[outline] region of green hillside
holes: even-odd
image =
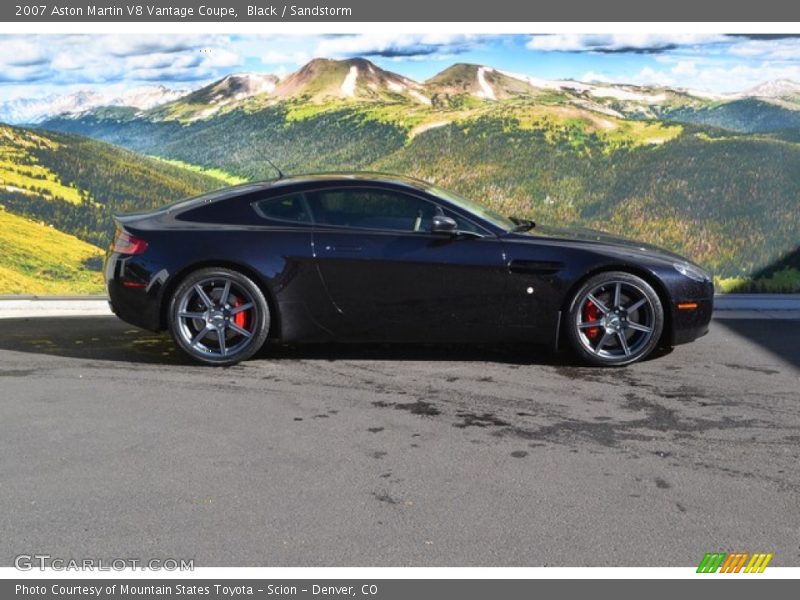
[[[783,129],[793,129],[800,128],[800,111],[795,108],[788,108],[761,100],[749,98],[726,103],[716,103],[700,107],[687,106],[664,111],[662,117],[669,120],[711,126],[746,133],[761,133],[775,131]]]
[[[721,277],[744,276],[779,259],[797,246],[800,221],[800,146],[766,139],[741,138],[715,139],[689,130],[664,143],[609,149],[613,135],[576,128],[520,130],[517,126],[510,135],[507,121],[486,118],[431,130],[415,138],[409,145],[377,162],[374,167],[429,179],[493,206],[502,212],[530,217],[540,222],[591,226],[677,250],[710,267]],[[494,159],[489,163],[481,160],[488,152]]]
[[[731,134],[652,121],[631,121],[576,108],[544,104],[534,99],[519,99],[483,104],[475,109],[405,107],[397,104],[336,104],[289,118],[296,106],[287,102],[252,113],[239,110],[212,119],[175,128],[169,123],[150,122],[118,127],[112,137],[131,139],[136,126],[144,133],[130,144],[133,148],[208,168],[217,167],[242,178],[257,179],[274,175],[263,157],[268,156],[288,172],[346,169],[371,169],[402,173],[432,180],[504,211],[548,223],[589,225],[658,244],[687,254],[725,278],[744,277],[777,260],[796,246],[800,219],[800,145],[766,136]]]
[[[572,82],[546,86],[478,65],[456,64],[420,85],[359,58],[345,61],[315,60],[278,83],[273,91],[226,103],[224,109],[207,115],[203,103],[179,101],[136,115],[104,110],[76,117],[50,119],[43,127],[82,134],[170,161],[177,168],[186,163],[198,172],[248,180],[274,177],[268,158],[290,174],[326,170],[382,170],[430,179],[509,214],[531,217],[542,223],[584,225],[655,243],[685,254],[714,270],[723,289],[800,289],[800,279],[784,259],[798,246],[800,226],[800,113],[789,100],[765,101],[753,98],[717,101],[666,88],[583,84]],[[128,204],[152,205],[152,195]]]
[[[162,205],[170,201],[224,186],[223,180],[180,165],[167,164],[106,143],[63,133],[46,132],[0,125],[0,208],[3,212],[2,255],[0,262],[0,293],[71,293],[100,292],[101,248],[108,247],[114,227],[112,215]],[[59,268],[59,256],[63,256],[63,268]]]
[[[48,132],[0,125],[0,204],[10,212],[52,225],[85,241],[103,247],[108,244],[113,230],[113,214],[161,206],[170,201],[224,186],[224,180],[185,167],[142,156],[128,150],[90,139],[58,132]]]
[[[353,104],[331,110],[317,110],[310,118],[290,119],[290,110],[306,106],[299,102],[286,102],[251,113],[241,109],[219,115],[215,118],[181,125],[171,121],[135,121],[111,124],[103,120],[78,120],[68,119],[48,122],[46,126],[66,130],[80,130],[83,134],[126,146],[137,152],[185,162],[207,168],[219,168],[233,175],[250,179],[272,178],[276,174],[265,159],[277,160],[286,172],[310,171],[337,168],[364,169],[388,151],[402,147],[406,140],[406,132],[397,126],[374,119]]]
[[[102,276],[97,267],[102,257],[101,249],[41,223],[37,223],[9,213],[0,207],[0,246],[4,249],[0,256],[0,294],[24,294],[47,295],[80,294],[97,294],[103,291]]]

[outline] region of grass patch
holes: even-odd
[[[60,198],[73,204],[80,204],[82,200],[80,192],[76,187],[63,184],[56,174],[40,164],[32,151],[43,146],[51,148],[55,145],[50,141],[24,130],[4,126],[0,128],[0,189],[11,191],[29,192],[48,198]]]
[[[0,295],[15,294],[59,295],[66,294],[97,294],[103,292],[104,286],[101,272],[87,266],[97,267],[102,259],[103,250],[53,228],[9,213],[0,206],[0,247],[4,248],[0,255]]]
[[[769,276],[755,278],[743,276],[725,278],[715,277],[714,281],[716,291],[724,293],[800,293],[800,270],[793,268],[786,268],[776,272]]]
[[[173,159],[168,159],[156,156],[149,156],[160,162],[214,178],[228,185],[236,185],[246,183],[248,179],[238,176],[218,168],[208,168]]]

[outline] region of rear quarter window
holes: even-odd
[[[246,198],[240,197],[234,197],[208,203],[200,206],[183,211],[175,216],[176,220],[182,221],[226,225],[252,225],[256,220],[249,208]]]
[[[258,216],[264,219],[286,223],[309,224],[312,222],[311,213],[307,202],[302,194],[292,194],[282,196],[262,199],[252,203],[252,206]]]

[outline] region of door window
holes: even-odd
[[[436,206],[427,200],[388,190],[365,188],[340,188],[315,192],[309,196],[309,202],[316,224],[366,229],[374,229],[413,232],[425,232],[430,231],[432,220],[437,211]]]

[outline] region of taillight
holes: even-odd
[[[120,228],[116,229],[112,250],[112,251],[123,254],[130,255],[141,254],[147,249],[148,244],[145,240],[136,237],[132,235]]]

